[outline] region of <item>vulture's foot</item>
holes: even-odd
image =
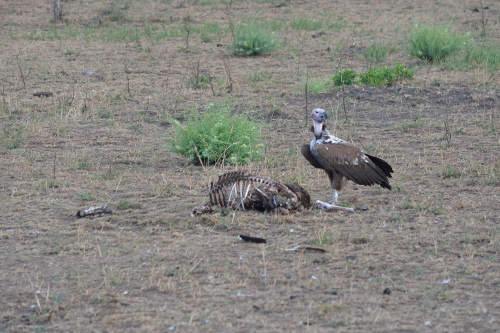
[[[327,211],[340,210],[350,212],[355,212],[355,209],[346,207],[339,206],[335,204],[331,204],[326,202],[323,202],[319,200],[317,200],[315,206],[319,209],[321,209]]]

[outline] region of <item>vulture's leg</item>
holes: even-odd
[[[338,206],[338,194],[341,189],[347,184],[347,179],[340,174],[332,172],[327,172],[330,179],[332,188],[333,188],[332,200],[326,203],[318,200],[316,203],[319,208],[327,211],[340,210],[351,212],[356,211],[352,208]]]
[[[338,192],[335,188],[333,191],[332,199],[332,203],[337,204],[338,202]]]

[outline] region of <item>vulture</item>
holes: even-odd
[[[326,128],[324,123],[328,116],[326,112],[322,109],[317,108],[312,111],[313,126],[312,129],[315,137],[310,143],[302,145],[301,150],[302,155],[310,162],[312,166],[325,170],[329,178],[333,192],[333,207],[337,209],[352,210],[337,206],[338,198],[338,192],[344,188],[349,179],[359,185],[371,186],[377,184],[384,188],[391,190],[391,186],[388,179],[394,171],[390,165],[385,161],[377,157],[365,153],[354,145],[330,134]]]

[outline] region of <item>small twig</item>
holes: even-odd
[[[167,68],[165,72],[166,72],[166,77],[163,81],[163,84],[161,85],[165,86],[165,90],[166,92],[169,86],[169,77],[170,71],[174,57],[173,53],[170,57],[168,62],[167,63]]]
[[[199,265],[201,261],[205,259],[205,257],[204,257],[200,259],[183,275],[181,279],[183,279]]]
[[[209,74],[211,73],[208,73],[210,88],[211,86],[211,90],[213,94],[213,96],[217,96],[216,95],[213,83],[213,77]]]
[[[200,80],[200,61],[199,58],[196,66],[194,66],[194,67],[193,73],[194,71],[194,77],[195,85],[196,86],[192,87],[196,89],[199,88]]]
[[[5,95],[5,86],[3,83],[2,88],[2,95],[1,93],[2,99],[3,105],[2,105],[5,110],[6,104],[7,106]]]
[[[342,102],[345,118],[346,121],[348,121],[348,116],[345,103],[345,91],[344,78],[341,74],[342,92]],[[341,55],[339,60],[338,71],[340,73],[342,69],[342,65],[343,55]]]
[[[61,15],[61,10],[60,1],[62,0],[54,0],[54,23],[58,24],[57,23],[59,22]]]
[[[445,124],[445,136],[444,136],[447,141],[448,146],[450,145],[452,136],[450,130],[448,119],[445,119],[444,126]]]
[[[68,106],[71,106],[75,98],[75,88],[73,85],[73,90],[71,100],[72,101],[68,102]]]
[[[297,68],[297,80],[299,79],[300,71],[301,59],[302,51],[302,47],[299,52],[299,56]]]
[[[306,75],[305,92],[305,124],[307,127],[308,115],[308,79],[309,69],[307,69]]]
[[[26,88],[25,77],[22,70],[19,60],[19,56],[21,52],[21,50],[18,51],[20,52],[16,55],[16,59],[19,71],[20,71],[21,76],[24,88]]]
[[[485,9],[483,4],[483,0],[480,0],[481,11],[482,21],[482,29],[481,34],[483,37],[486,36],[486,27],[485,29],[486,24],[485,13]]]
[[[234,23],[232,19],[231,9],[233,1],[234,0],[230,0],[226,2],[226,12],[228,19],[230,31],[231,33],[232,43],[233,47],[235,43],[235,28]]]
[[[186,52],[189,52],[189,38],[191,30],[190,21],[191,23],[191,18],[189,15],[183,19],[184,25],[184,30],[185,30],[187,34],[186,39]]]
[[[229,60],[229,56],[223,58],[223,62],[224,68],[227,78],[226,86],[228,94],[233,92],[233,82],[230,64]]]
[[[197,145],[194,145],[194,149],[197,155],[199,161],[201,165],[204,170],[205,172],[206,170],[206,169],[204,165],[200,155],[196,146]]]
[[[127,84],[127,92],[129,96],[133,99],[134,99],[130,91],[130,81],[129,77],[130,71],[128,68],[128,59],[125,59],[124,66],[124,70],[126,74]],[[126,56],[124,57],[127,57],[128,53],[128,42],[126,42]]]
[[[54,151],[53,169],[53,178],[55,181],[56,177],[56,165],[57,151]]]

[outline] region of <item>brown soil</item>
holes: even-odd
[[[398,46],[382,65],[399,63],[414,64],[401,44],[413,23],[448,22],[457,32],[478,31],[483,24],[479,3],[490,8],[484,11],[488,42],[498,42],[499,31],[497,3],[444,1],[235,1],[230,9],[216,1],[62,1],[64,23],[52,24],[51,1],[40,2],[0,0],[1,52],[0,198],[2,215],[0,226],[0,332],[289,332],[495,332],[499,328],[500,135],[498,74],[484,69],[449,71],[440,66],[417,64],[415,79],[386,87],[358,85],[309,94],[306,99],[302,83],[331,79],[339,66],[362,72],[369,66],[362,53],[376,40]],[[322,107],[331,115],[327,126],[340,137],[391,163],[395,171],[392,191],[351,185],[339,194],[343,206],[368,205],[369,211],[351,213],[308,210],[289,215],[242,211],[190,217],[191,208],[206,203],[209,182],[228,170],[242,170],[284,182],[297,181],[310,192],[312,199],[328,200],[332,194],[325,173],[310,166],[300,154],[299,146],[312,140],[307,116],[313,107]],[[267,124],[262,134],[267,143],[265,158],[244,166],[199,166],[168,150],[171,118],[183,119],[184,112],[196,107],[202,113],[207,104],[233,97],[237,112]],[[278,34],[284,37],[285,45],[271,54],[254,57],[227,56],[230,41],[229,23],[245,22],[250,18],[284,23]],[[105,40],[106,33],[129,27],[155,26],[166,31],[178,28],[181,33],[187,15],[194,28],[187,49],[184,35],[158,40],[144,36],[138,41]],[[212,86],[197,90],[187,86],[199,61],[201,70],[214,78]],[[106,204],[113,208],[113,214],[93,219],[77,219],[76,211]],[[227,31],[203,43],[200,36],[205,23],[217,23]],[[324,21],[322,29],[298,31],[289,27],[292,20]],[[266,238],[267,244],[241,243],[237,234]],[[324,248],[327,253],[286,251],[298,245]],[[262,82],[249,80],[257,72],[269,74]],[[38,92],[53,92],[52,97],[32,96]],[[97,69],[90,77],[79,74],[88,69]],[[124,15],[112,20],[112,13]],[[90,20],[98,26],[87,28]]]

